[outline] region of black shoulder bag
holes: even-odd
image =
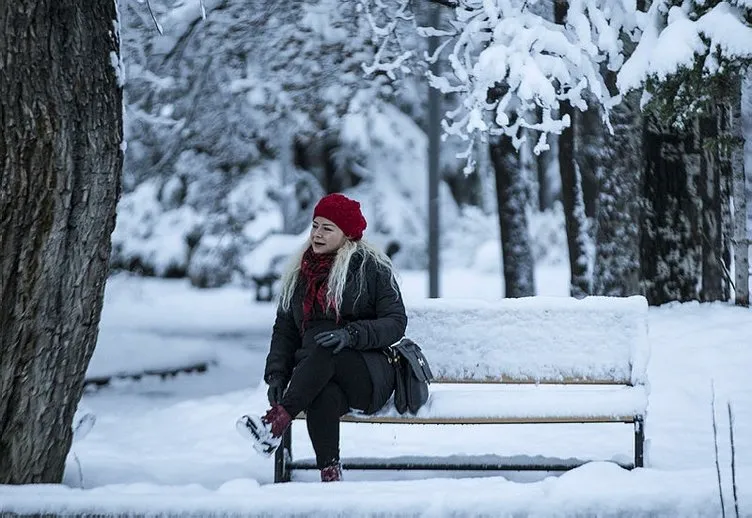
[[[391,362],[395,369],[396,383],[394,398],[395,407],[400,414],[404,414],[408,410],[414,415],[428,399],[429,395],[428,385],[433,378],[428,361],[417,344],[408,338],[404,338],[389,347]]]

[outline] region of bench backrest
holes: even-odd
[[[580,300],[562,297],[533,297],[492,301],[460,299],[426,299],[407,303],[408,324],[406,335],[421,346],[436,378],[441,380],[561,383],[618,383],[636,385],[645,383],[649,349],[647,337],[647,302],[643,296],[625,297],[587,297]]]

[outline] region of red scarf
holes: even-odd
[[[328,254],[315,254],[310,247],[305,252],[301,261],[301,270],[302,276],[305,282],[305,293],[303,303],[303,314],[302,331],[304,331],[307,323],[311,318],[316,302],[324,312],[327,310],[326,296],[328,288],[328,277],[335,258],[336,254],[332,253]]]

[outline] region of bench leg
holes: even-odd
[[[644,467],[644,443],[645,439],[644,428],[644,416],[638,415],[640,416],[635,416],[634,423],[635,442],[634,451],[635,455],[634,464],[635,467]]]
[[[279,448],[275,451],[274,470],[274,483],[287,482],[291,481],[291,471],[289,464],[292,459],[291,435],[292,422],[282,436],[282,441]]]

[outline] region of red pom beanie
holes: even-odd
[[[367,223],[360,209],[360,203],[345,196],[338,193],[334,193],[323,197],[317,204],[314,210],[313,218],[320,217],[328,219],[338,226],[348,238],[356,241],[361,239]]]

